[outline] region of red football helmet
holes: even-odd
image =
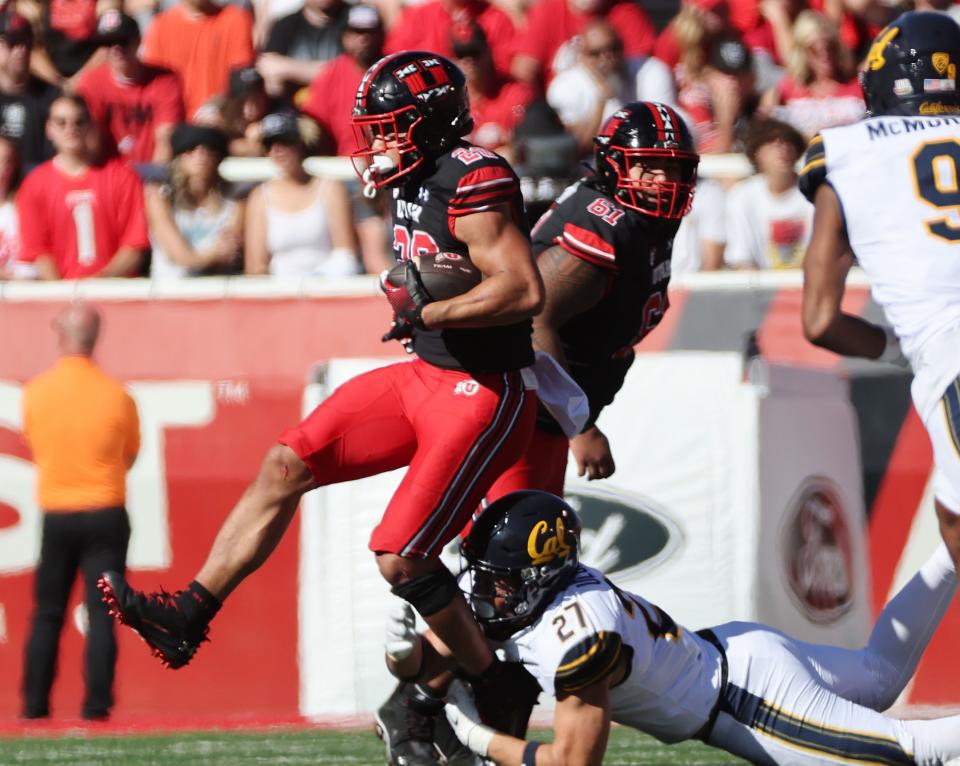
[[[699,160],[689,128],[673,108],[657,102],[632,102],[622,107],[607,120],[594,140],[597,173],[604,190],[626,207],[652,217],[678,220],[689,212],[693,196]],[[644,168],[657,167],[662,173],[644,172]]]
[[[467,135],[473,127],[464,75],[453,63],[440,55],[419,51],[409,51],[386,56],[370,67],[365,74],[358,89],[352,122],[360,148],[351,155],[355,168],[360,175],[372,165],[383,169],[372,178],[377,187],[390,184],[421,166],[427,158],[439,155],[448,150],[463,136]],[[373,148],[378,139],[395,139],[400,161],[393,167],[383,164],[384,151],[382,147]]]

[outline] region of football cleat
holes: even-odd
[[[177,669],[189,663],[199,647],[207,638],[208,628],[206,624],[196,627],[190,625],[183,609],[185,600],[191,597],[182,590],[171,594],[162,590],[158,593],[144,593],[130,587],[121,574],[116,572],[104,572],[97,583],[103,594],[103,602],[107,604],[110,615],[115,617],[123,624],[135,630],[151,649],[152,653],[165,667]]]
[[[443,716],[443,703],[439,702],[436,711],[430,712],[414,705],[414,684],[400,682],[385,703],[375,713],[375,728],[377,735],[384,741],[386,752],[386,761],[389,766],[438,766],[441,762],[437,756],[433,740],[435,720]]]
[[[450,725],[445,714],[439,714],[435,720],[433,740],[441,760],[447,766],[484,766],[490,762],[472,752],[467,746],[460,742]]]

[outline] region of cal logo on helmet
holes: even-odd
[[[539,566],[558,558],[563,559],[571,553],[571,547],[564,541],[565,531],[563,520],[558,518],[556,522],[556,529],[551,531],[547,521],[541,520],[535,524],[528,538],[527,549],[532,564]]]

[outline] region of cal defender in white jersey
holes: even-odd
[[[706,727],[723,681],[722,653],[705,638],[677,626],[667,614],[639,596],[620,591],[598,571],[581,565],[574,577],[534,624],[518,632],[502,645],[507,660],[522,662],[548,694],[572,692],[590,685],[622,663],[624,679],[610,691],[611,716],[613,721],[642,730],[670,744],[691,738]]]
[[[810,143],[800,177],[800,189],[815,205],[814,229],[804,263],[803,326],[808,340],[844,355],[896,361],[901,349],[914,369],[913,400],[933,443],[935,464],[934,489],[941,532],[955,563],[960,563],[960,330],[960,93],[957,89],[957,68],[960,63],[960,28],[949,16],[934,12],[908,12],[879,33],[868,54],[861,81],[869,116],[858,124],[825,130]],[[840,309],[846,275],[854,260],[866,271],[875,300],[881,305],[892,327],[885,330]]]
[[[508,659],[523,663],[547,693],[557,696],[553,744],[524,741],[482,725],[461,688],[451,692],[446,712],[459,739],[475,752],[505,766],[528,766],[561,763],[573,766],[601,763],[611,720],[643,730],[668,743],[695,737],[757,764],[918,764],[932,766],[960,757],[960,716],[921,721],[896,720],[876,712],[890,706],[906,685],[935,629],[953,600],[958,583],[949,554],[943,545],[880,614],[867,646],[857,650],[804,643],[757,623],[729,623],[695,633],[675,623],[663,610],[637,595],[620,590],[596,570],[578,564],[577,516],[563,500],[546,492],[528,491],[512,493],[489,505],[463,544],[472,583],[469,595],[482,627],[497,638]]]

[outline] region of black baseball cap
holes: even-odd
[[[115,9],[110,9],[99,17],[96,30],[96,42],[102,46],[125,45],[132,41],[141,39],[141,34],[139,26],[133,18]]]
[[[451,35],[451,42],[453,53],[456,58],[479,57],[489,49],[489,43],[482,27],[475,22],[454,25]]]
[[[260,125],[260,134],[262,143],[268,147],[274,143],[286,143],[291,144],[303,142],[296,113],[286,111],[268,114],[262,118]]]
[[[263,78],[257,70],[251,66],[233,67],[230,71],[228,85],[228,95],[233,97],[251,93],[255,93],[264,91],[265,86]]]
[[[710,47],[708,62],[710,66],[725,74],[733,75],[745,73],[751,69],[753,58],[750,50],[739,36],[734,34],[725,34],[714,40]]]
[[[228,149],[228,136],[224,131],[213,127],[188,123],[181,123],[174,130],[171,136],[171,144],[174,155],[178,156],[199,146],[204,146],[226,157]]]
[[[9,8],[0,13],[0,38],[4,39],[9,45],[14,45],[22,43],[32,44],[34,39],[33,28],[27,19]]]

